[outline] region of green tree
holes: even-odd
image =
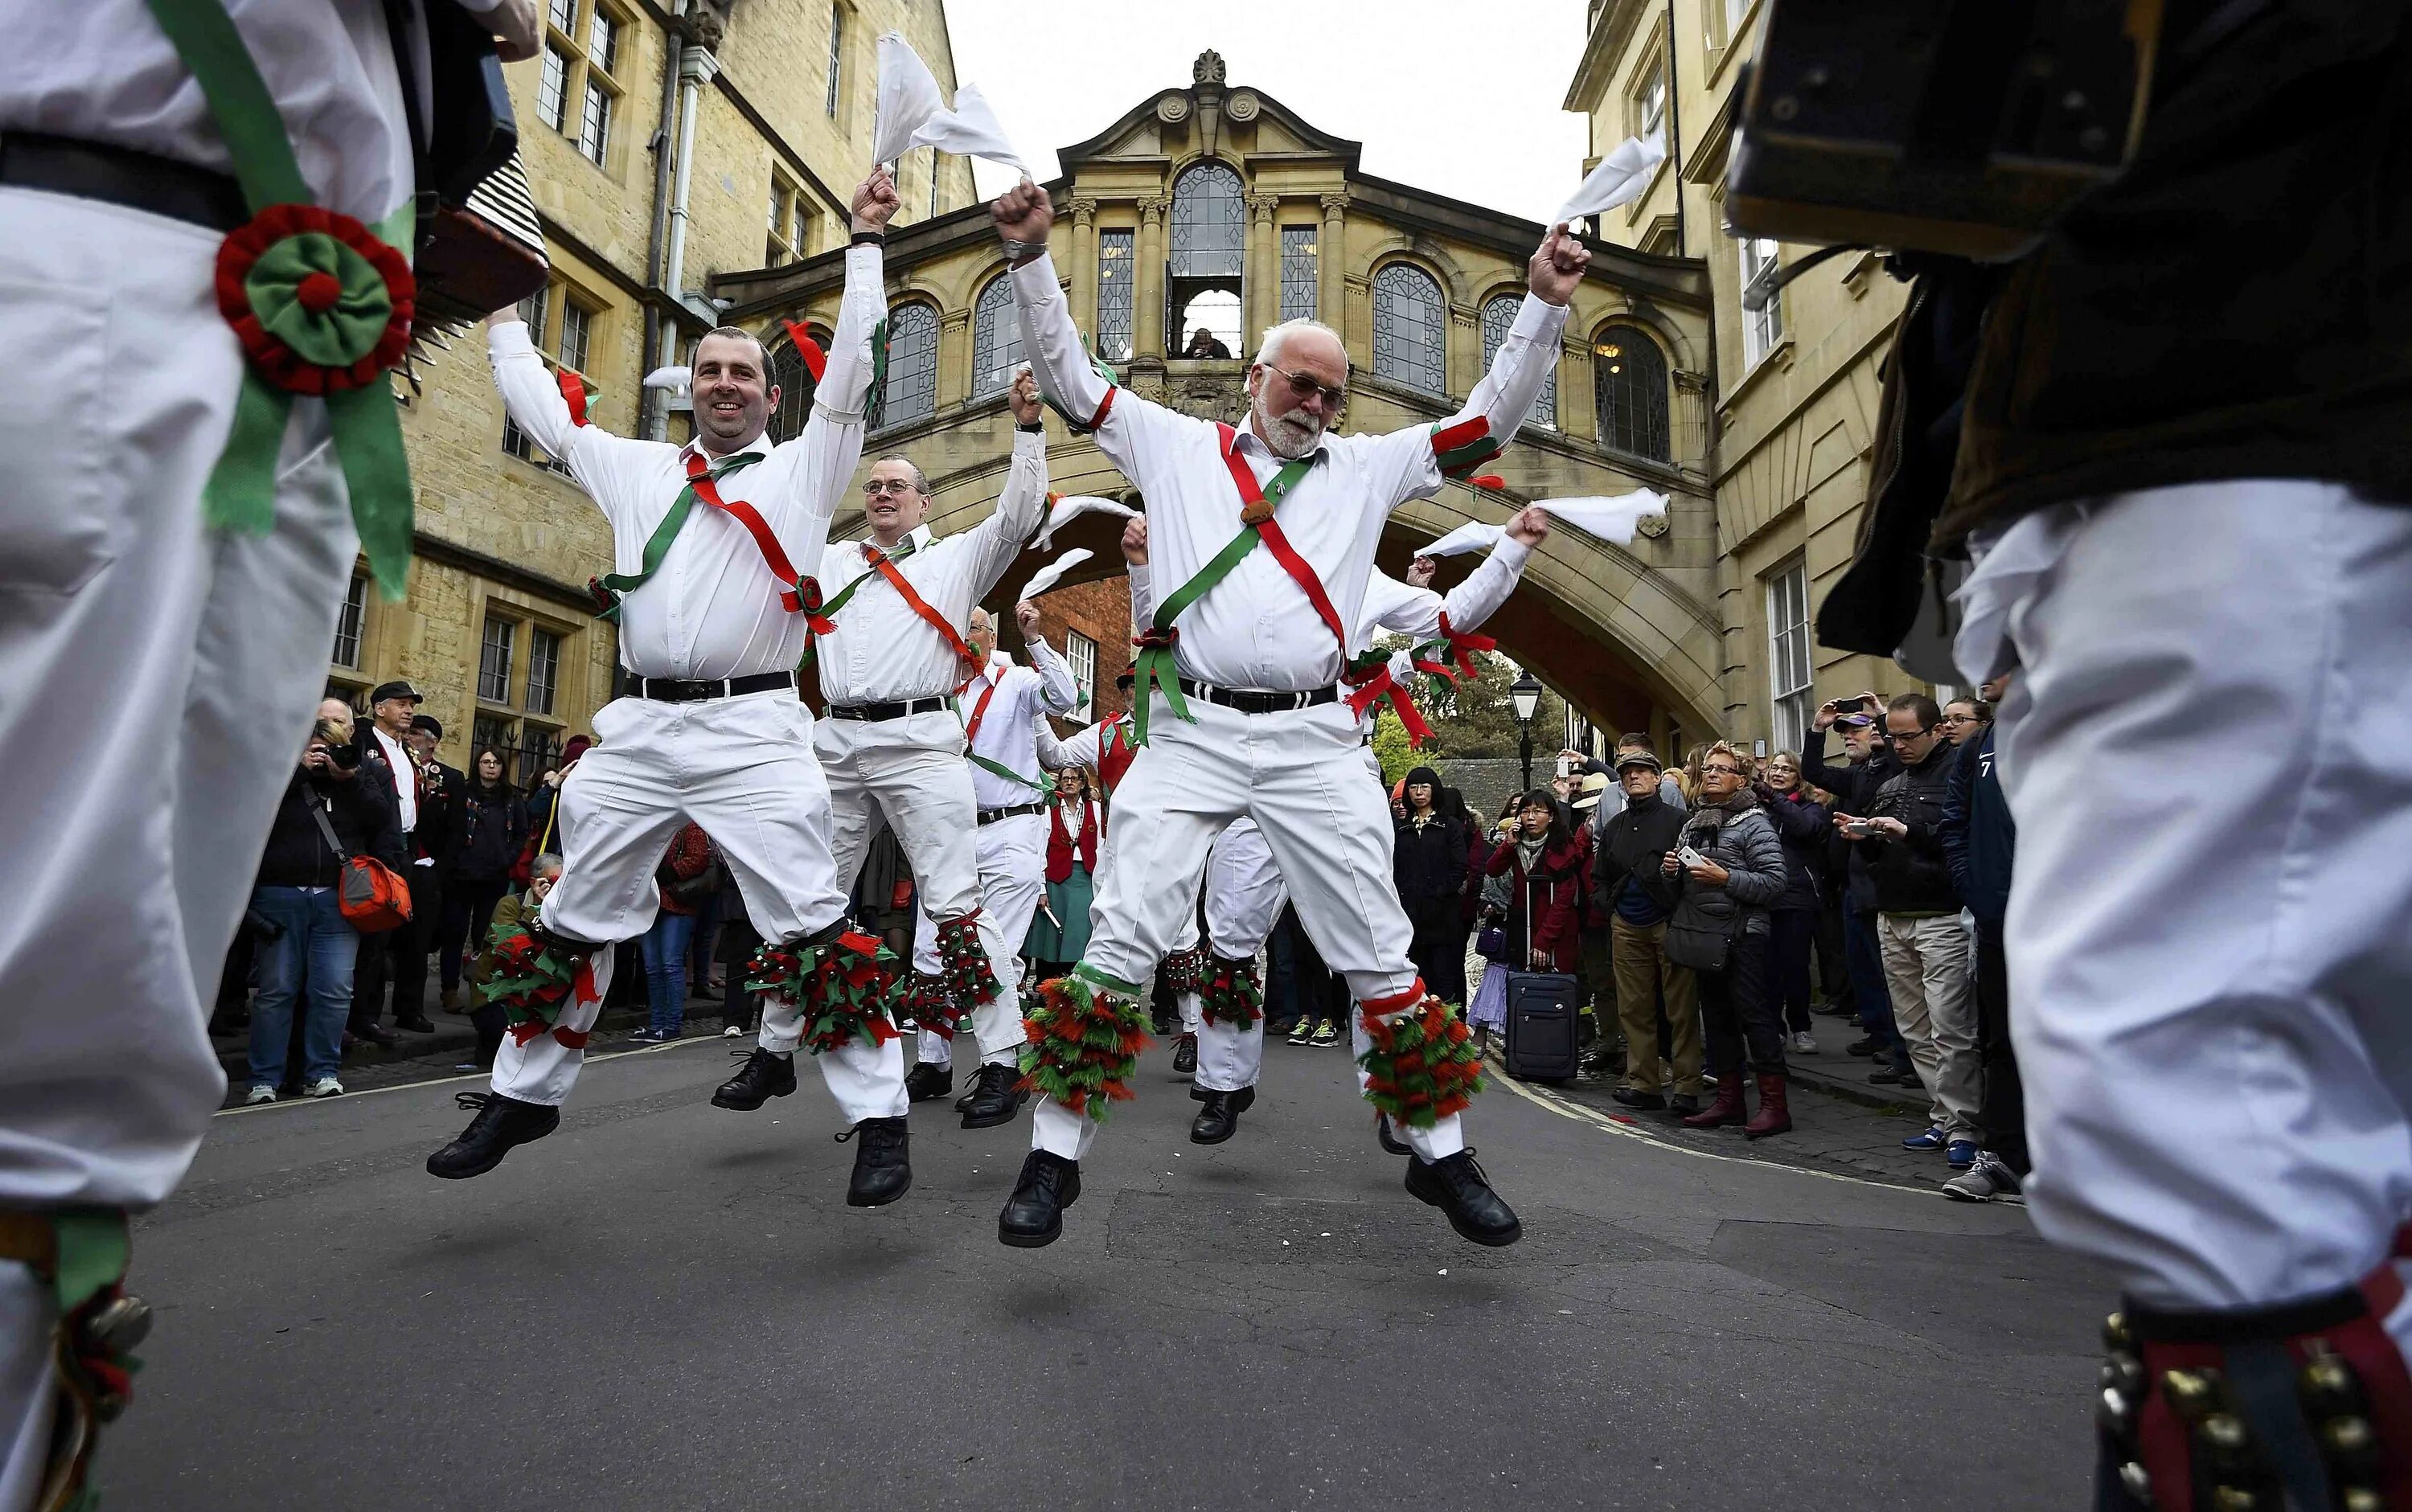
[[[1374,734],[1373,748],[1380,765],[1385,785],[1395,785],[1421,757],[1412,747],[1404,726],[1386,701],[1380,708]]]

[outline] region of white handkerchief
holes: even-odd
[[[1490,550],[1503,537],[1504,526],[1478,521],[1468,521],[1418,550],[1416,555],[1439,557]]]
[[[1072,496],[1058,499],[1052,506],[1041,531],[1035,543],[1036,549],[1043,550],[1051,547],[1053,534],[1082,514],[1093,512],[1110,513],[1126,519],[1135,518],[1139,511],[1131,506],[1101,496]]]
[[[878,69],[873,161],[882,164],[895,162],[914,143],[916,133],[944,110],[944,102],[936,78],[899,32],[892,31],[880,37],[877,46]]]
[[[642,382],[643,388],[668,390],[668,408],[674,409],[692,408],[691,392],[692,368],[683,365],[659,367],[646,375]]]
[[[1074,549],[1062,553],[1034,575],[1021,595],[1022,599],[1034,599],[1055,586],[1069,570],[1091,558],[1095,554],[1087,549]]]
[[[939,110],[912,134],[909,146],[928,145],[958,155],[981,157],[1014,168],[1027,177],[1027,169],[1014,153],[992,108],[975,84],[959,87],[952,109]]]
[[[1653,491],[1643,490],[1614,498],[1590,497],[1535,501],[1556,520],[1574,525],[1605,541],[1622,545],[1631,542],[1640,518],[1666,513],[1668,496]]]
[[[1582,217],[1600,213],[1630,202],[1643,192],[1665,157],[1664,135],[1655,134],[1649,139],[1628,138],[1606,155],[1553,216],[1552,226],[1564,226]]]

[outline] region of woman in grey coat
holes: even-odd
[[[1679,888],[1679,903],[1669,922],[1665,946],[1669,957],[1695,971],[1711,1070],[1718,1079],[1715,1099],[1708,1108],[1682,1121],[1690,1127],[1744,1123],[1743,1075],[1745,1053],[1759,1092],[1759,1109],[1743,1126],[1751,1139],[1789,1130],[1782,1015],[1770,991],[1771,935],[1769,910],[1786,889],[1787,875],[1780,836],[1749,785],[1746,757],[1720,741],[1703,753],[1698,800],[1664,866]],[[1687,847],[1699,859],[1683,859]]]

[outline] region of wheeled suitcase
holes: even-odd
[[[1579,978],[1570,974],[1512,971],[1507,980],[1505,1061],[1508,1075],[1518,1079],[1561,1081],[1575,1079],[1579,1070]]]

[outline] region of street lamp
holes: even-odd
[[[1520,727],[1520,748],[1523,791],[1530,792],[1533,786],[1533,764],[1532,722],[1537,714],[1543,687],[1528,669],[1521,672],[1508,690],[1514,713]]]

